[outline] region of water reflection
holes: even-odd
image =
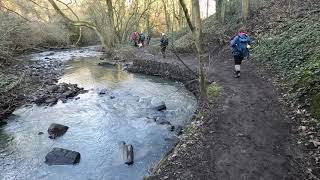
[[[98,66],[99,60],[95,57],[89,58],[79,58],[75,60],[71,60],[67,65],[65,72],[66,75],[59,82],[64,82],[77,83],[81,87],[90,88],[106,86],[106,87],[111,88],[115,86],[118,82],[128,80],[132,75],[122,70],[121,66],[118,65],[114,67],[108,67]]]

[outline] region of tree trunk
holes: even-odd
[[[184,26],[184,21],[183,14],[183,10],[180,4],[179,5],[179,28],[185,27]]]
[[[207,98],[206,75],[204,67],[204,63],[203,54],[204,53],[203,48],[201,44],[202,40],[202,23],[201,19],[200,14],[199,0],[192,0],[192,5],[194,9],[193,11],[194,13],[193,14],[195,18],[195,22],[196,23],[192,24],[190,17],[188,13],[188,9],[186,7],[184,0],[179,0],[185,14],[189,27],[192,32],[193,38],[196,46],[197,52],[197,57],[199,65],[199,80],[200,94],[200,98],[203,102],[207,100]]]
[[[222,0],[221,9],[221,15],[220,19],[221,17],[221,22],[223,22],[224,24],[225,20],[225,16],[226,10],[227,0]]]
[[[221,18],[221,13],[222,1],[224,0],[216,0],[216,17],[220,22]]]
[[[176,16],[177,16],[176,13],[175,3],[174,0],[171,1],[172,5],[172,32],[177,30],[177,26],[176,23],[177,25],[176,21],[177,23]]]
[[[148,35],[151,35],[150,22],[150,15],[149,11],[146,11],[145,16],[145,30],[146,30]],[[150,4],[150,0],[144,0],[144,9],[146,9],[148,4]]]
[[[108,47],[114,47],[114,46],[116,42],[116,32],[114,22],[114,16],[113,9],[112,0],[106,0],[107,8],[109,22],[110,28],[109,26],[110,34],[109,41],[110,41],[108,45]]]
[[[192,24],[195,24],[195,15],[194,10],[193,1],[192,0],[190,1],[191,5],[190,3],[191,8],[191,12]]]
[[[242,0],[242,17],[245,22],[249,17],[250,9],[250,4],[249,0]]]
[[[167,2],[164,0],[162,0],[164,9],[165,17],[166,22],[167,32],[170,32],[171,28],[170,21],[170,17],[167,11]]]
[[[200,11],[199,0],[192,0],[193,2],[194,13],[195,19],[195,27],[193,35],[194,33],[195,44],[197,49],[198,57],[199,68],[200,90],[200,96],[202,100],[206,100],[207,98],[207,94],[206,79],[206,75],[204,67],[204,61],[203,56],[204,52],[203,48],[201,44],[203,39],[202,38],[202,23]]]
[[[209,15],[209,0],[207,0],[206,9],[206,17],[210,16]]]

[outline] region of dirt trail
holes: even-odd
[[[161,167],[154,176],[149,179],[185,179],[236,180],[264,180],[305,179],[299,162],[302,157],[299,148],[295,143],[294,136],[291,131],[292,125],[285,109],[279,102],[279,95],[275,88],[269,80],[261,75],[252,61],[247,61],[242,65],[241,78],[237,79],[233,78],[233,64],[232,57],[228,55],[229,51],[223,51],[221,55],[217,56],[218,60],[210,69],[208,77],[223,86],[224,90],[222,94],[214,105],[209,108],[204,114],[196,134],[181,141],[173,155]],[[188,56],[183,58],[193,68],[197,68],[197,63],[194,57]],[[165,60],[159,56],[155,56],[155,60],[177,63],[172,57]]]

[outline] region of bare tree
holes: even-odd
[[[206,82],[207,82],[206,78],[206,74],[204,68],[204,61],[203,57],[204,51],[202,45],[201,47],[202,35],[202,23],[200,15],[200,11],[199,0],[192,0],[193,14],[195,19],[195,23],[193,24],[192,25],[191,19],[188,13],[188,10],[184,1],[185,0],[179,0],[185,14],[186,19],[190,29],[192,31],[193,39],[194,40],[197,51],[197,57],[199,65],[199,78],[200,96],[201,100],[207,100],[207,91]]]
[[[107,37],[102,34],[97,27],[93,22],[80,20],[74,20],[68,17],[59,7],[54,0],[48,0],[49,2],[56,11],[59,14],[67,21],[70,23],[74,26],[82,26],[87,27],[95,31],[98,36],[100,39],[103,47],[112,48],[112,43],[109,42],[111,41],[107,41]]]
[[[243,20],[247,21],[246,20],[248,19],[250,11],[250,4],[249,0],[242,0],[242,16]]]

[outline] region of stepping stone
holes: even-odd
[[[69,165],[76,164],[80,162],[80,157],[81,157],[79,152],[69,150],[61,148],[54,148],[46,155],[45,159],[45,163],[49,165]]]

